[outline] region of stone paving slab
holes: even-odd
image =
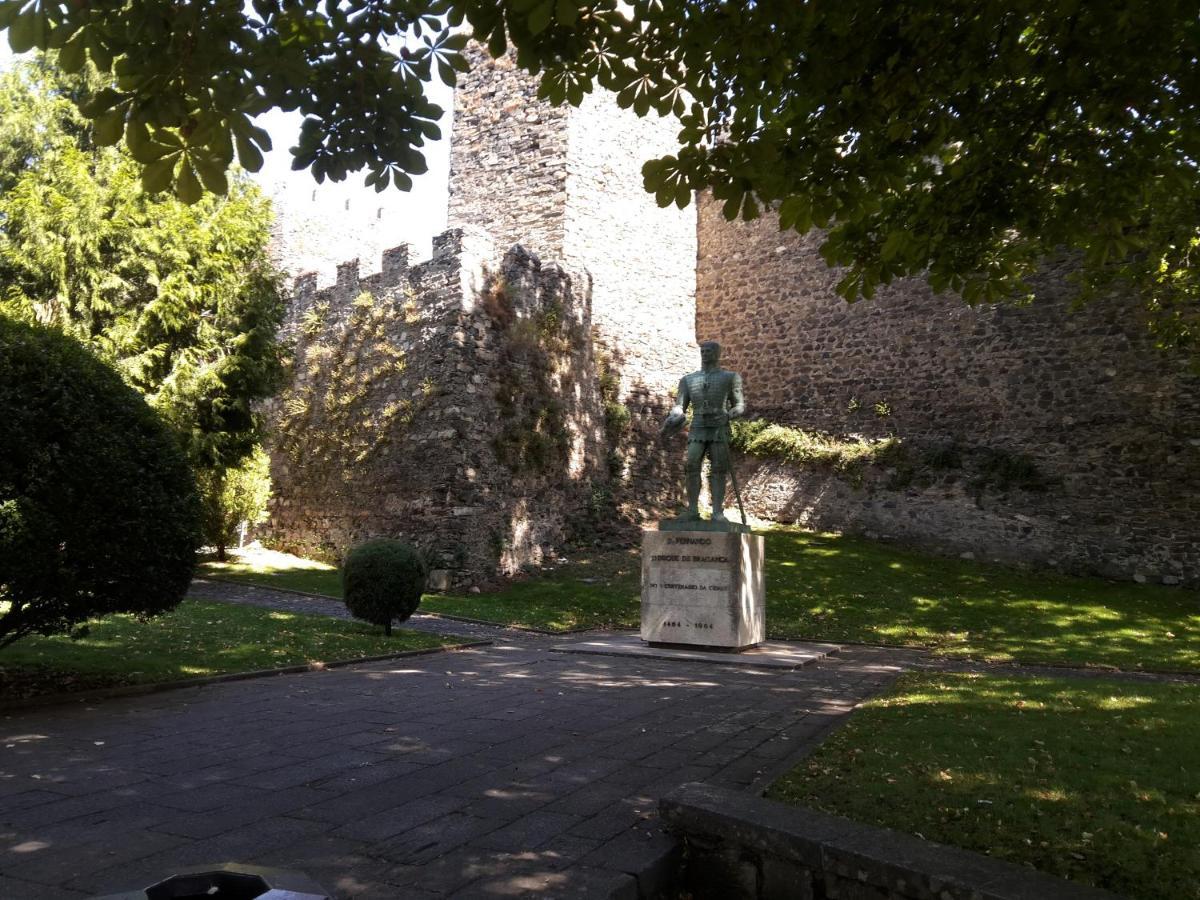
[[[816,742],[860,701],[879,692],[918,657],[910,653],[852,646],[795,671],[772,671],[684,660],[549,653],[551,641],[523,636],[450,656],[430,656],[0,715],[0,895],[6,899],[83,898],[152,883],[176,867],[230,860],[303,871],[338,898],[549,897],[634,897],[667,846],[656,813],[659,798],[682,783],[698,780],[748,790]]]
[[[740,652],[717,651],[679,646],[654,645],[644,642],[637,634],[596,635],[583,640],[552,646],[550,650],[559,652],[695,662],[710,665],[725,665],[789,671],[804,667],[839,652],[842,648],[835,644],[768,641],[753,648]]]

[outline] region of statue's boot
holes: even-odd
[[[710,474],[710,488],[712,499],[713,513],[712,522],[723,522],[727,521],[723,511],[726,488],[726,473],[714,473]]]

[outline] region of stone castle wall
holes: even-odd
[[[563,258],[590,282],[597,337],[620,377],[620,396],[632,415],[621,459],[627,511],[642,519],[672,508],[679,498],[683,455],[679,448],[664,448],[657,439],[659,424],[669,409],[680,376],[700,367],[694,329],[695,299],[696,220],[694,207],[661,209],[643,188],[641,170],[643,161],[676,150],[677,121],[654,117],[640,118],[631,110],[621,110],[610,95],[599,89],[569,115],[567,202]]]
[[[316,275],[299,279],[286,332],[295,347],[292,386],[268,408],[275,498],[264,538],[274,546],[323,559],[340,559],[350,545],[377,535],[407,539],[423,549],[436,571],[435,586],[465,585],[540,563],[590,518],[595,483],[607,477],[603,424],[592,348],[590,311],[563,271],[518,248],[500,256],[485,235],[453,229],[434,239],[432,259],[410,267],[405,246],[384,253],[381,271],[362,277],[356,260],[340,266],[335,285],[318,290]]]
[[[517,68],[511,56],[492,61],[484,49],[472,43],[468,52],[472,70],[458,78],[452,127],[448,216],[449,227],[478,227],[490,234],[497,246],[510,247],[517,244],[545,259],[562,260],[566,217],[567,153],[568,142],[567,107],[556,107],[536,97],[537,80]]]
[[[697,338],[722,340],[727,366],[744,373],[750,416],[837,434],[894,435],[917,445],[988,449],[1028,458],[1046,479],[1045,490],[974,491],[950,475],[925,488],[888,489],[889,478],[868,479],[858,487],[832,476],[750,461],[742,475],[755,514],[816,525],[873,532],[982,557],[1056,564],[1068,569],[1172,583],[1200,581],[1200,379],[1188,371],[1185,359],[1156,351],[1143,325],[1115,300],[1072,311],[1062,273],[1048,273],[1032,306],[968,306],[952,295],[934,295],[922,281],[909,279],[880,290],[874,300],[847,304],[832,290],[838,276],[818,256],[819,234],[781,233],[769,214],[753,222],[725,223],[718,202],[699,198],[700,250],[697,275]]]
[[[401,243],[408,243],[422,258],[430,256],[429,235],[445,229],[444,213],[431,222],[415,223],[408,209],[418,194],[433,192],[433,186],[419,183],[409,196],[396,191],[378,194],[355,183],[351,182],[300,185],[269,180],[262,186],[270,198],[274,213],[270,246],[273,261],[282,271],[293,274],[316,272],[323,281],[321,288],[330,285],[337,266],[350,258],[379,259],[384,251]]]
[[[750,511],[765,517],[879,534],[941,550],[1170,583],[1196,583],[1200,575],[1200,382],[1181,359],[1156,352],[1142,327],[1113,302],[1071,313],[1061,272],[1048,274],[1038,301],[1029,306],[968,306],[910,279],[882,290],[874,300],[847,305],[832,290],[837,277],[817,255],[818,235],[781,234],[770,214],[752,223],[726,223],[707,195],[685,210],[659,209],[641,187],[641,163],[672,149],[678,124],[621,110],[600,90],[577,108],[556,108],[536,98],[536,79],[475,47],[472,70],[459,82],[452,130],[449,223],[429,262],[410,267],[404,250],[385,251],[380,274],[359,278],[356,262],[340,267],[336,285],[301,278],[288,329],[300,348],[298,380],[288,398],[297,409],[305,389],[327,420],[313,422],[309,443],[323,449],[329,476],[304,458],[302,438],[277,449],[277,502],[271,530],[278,542],[329,557],[371,533],[416,536],[459,581],[535,562],[567,536],[620,511],[632,519],[651,520],[678,501],[683,450],[659,445],[656,432],[680,375],[697,367],[696,339],[721,339],[727,366],[744,374],[751,416],[834,434],[895,435],[910,447],[1017,460],[1037,471],[1040,491],[1021,483],[979,486],[965,470],[906,480],[878,467],[854,478],[747,459],[740,469]],[[384,438],[353,443],[351,423],[324,396],[360,397]],[[387,361],[387,344],[356,344],[364,324],[400,343],[389,388],[376,373]],[[339,375],[320,372],[341,341],[359,360]],[[537,388],[526,397],[508,371]],[[368,376],[369,386],[353,385],[352,370]],[[523,428],[541,435],[530,443],[517,439]]]
[[[699,365],[694,337],[696,228],[694,208],[662,210],[642,187],[641,166],[645,159],[673,150],[677,121],[641,117],[619,108],[610,94],[598,89],[577,108],[556,108],[536,97],[536,78],[516,68],[511,56],[494,61],[480,47],[473,47],[471,69],[457,87],[451,149],[449,223],[481,226],[502,246],[517,244],[562,264],[580,290],[588,293],[598,349],[619,378],[618,398],[632,417],[622,442],[616,491],[627,513],[643,518],[676,501],[680,454],[663,451],[655,442],[659,420],[665,413],[679,377]]]

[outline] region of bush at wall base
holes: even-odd
[[[391,635],[391,623],[406,621],[418,607],[426,583],[427,569],[424,561],[416,549],[401,541],[390,539],[375,539],[356,546],[348,553],[343,566],[343,595],[348,610],[356,617],[384,627],[385,634]]]
[[[199,537],[199,506],[193,476],[172,434],[140,396],[78,342],[50,328],[21,323],[0,314],[0,648],[26,635],[66,632],[92,617],[121,612],[147,616],[173,609],[183,598],[191,579]]]

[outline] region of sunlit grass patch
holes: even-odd
[[[771,788],[769,796],[985,853],[1138,898],[1200,899],[1200,755],[1200,686],[1083,679],[1029,679],[968,675],[906,675],[889,694],[866,704],[810,758]]]
[[[942,655],[1031,663],[1200,671],[1200,594],[1190,591],[1041,572],[1027,572],[973,561],[936,557],[856,537],[778,529],[767,534],[768,627],[774,637],[794,639],[845,640],[932,648]]]
[[[638,626],[640,611],[640,557],[632,551],[598,552],[582,551],[573,554],[570,562],[531,576],[518,578],[499,591],[482,594],[424,594],[419,610],[550,631],[565,631],[594,628],[630,628]],[[199,575],[214,575],[261,586],[286,588],[342,598],[340,574],[336,569],[296,557],[275,553],[267,562],[253,556],[239,557],[218,569],[214,562],[201,565]],[[288,559],[295,560],[295,567],[288,566]]]
[[[640,623],[640,556],[634,551],[617,551],[608,553],[577,553],[567,565],[513,582],[498,592],[473,595],[424,595],[421,610],[552,631],[604,628],[635,628]]]
[[[786,640],[850,641],[927,648],[942,655],[995,661],[1158,670],[1200,671],[1200,595],[1193,591],[1015,570],[974,561],[936,557],[857,537],[781,528],[766,531],[768,636]],[[511,583],[499,591],[475,595],[425,595],[422,610],[550,630],[638,626],[640,614],[640,561],[635,551],[576,554],[569,563]],[[231,563],[221,574],[240,580],[341,597],[340,576],[335,569],[278,554],[272,561]],[[201,574],[217,571],[206,563]]]
[[[214,577],[235,580],[264,586],[332,596],[341,598],[341,575],[337,568],[327,564],[255,546],[232,554],[227,562],[209,561],[202,563],[197,572],[200,577]]]
[[[113,615],[87,623],[87,633],[75,639],[64,635],[26,638],[0,651],[0,698],[14,699],[41,694],[115,685],[159,682],[317,662],[330,662],[440,646],[463,640],[401,629],[386,638],[378,628],[365,623],[197,600],[185,600],[176,610],[142,623],[128,615]]]

